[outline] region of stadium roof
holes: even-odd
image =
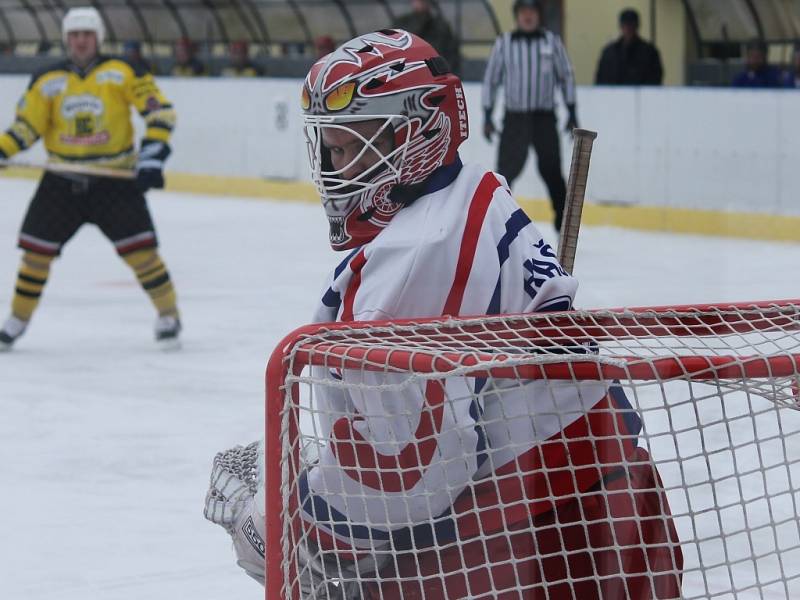
[[[780,43],[792,42],[800,39],[800,0],[683,0],[696,39],[701,45],[744,42],[758,38],[767,42]]]
[[[0,0],[0,43],[42,42],[61,43],[60,22],[65,11],[72,6],[93,5],[101,12],[107,28],[107,38],[112,42],[135,40],[153,43],[171,43],[184,37],[211,42],[242,40],[265,44],[298,42],[309,43],[319,36],[327,35],[338,41],[351,38],[360,32],[376,30],[390,25],[394,17],[409,10],[408,0],[44,0]],[[496,37],[499,27],[489,0],[437,0],[441,11],[459,33],[463,43],[492,43]]]

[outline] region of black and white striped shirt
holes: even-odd
[[[575,105],[575,80],[572,66],[560,37],[547,29],[540,29],[533,33],[512,32],[503,34],[496,41],[487,65],[482,88],[482,104],[485,111],[490,111],[494,106],[497,90],[503,84],[506,111],[525,112],[537,110],[555,111],[555,91],[558,86],[567,105]]]

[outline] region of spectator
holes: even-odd
[[[459,75],[461,65],[459,43],[448,23],[441,15],[434,11],[430,0],[410,0],[411,12],[395,18],[394,27],[405,30],[417,35],[432,45],[442,57],[446,59],[454,73]]]
[[[781,87],[781,76],[780,72],[777,68],[770,66],[767,62],[767,53],[768,51],[766,43],[761,40],[753,40],[747,44],[746,51],[746,68],[734,78],[732,84],[734,87],[755,88],[777,88]]]
[[[783,73],[783,81],[784,87],[791,88],[796,88],[800,89],[800,41],[797,41],[794,46],[791,69]]]
[[[229,64],[223,68],[221,75],[224,77],[258,77],[263,75],[262,69],[251,61],[249,55],[249,44],[245,41],[235,41],[230,44],[229,53]]]
[[[170,72],[171,76],[188,77],[206,76],[208,73],[205,65],[196,58],[196,44],[191,40],[187,38],[180,38],[175,45],[175,63]]]
[[[144,59],[141,48],[141,42],[134,40],[124,42],[123,47],[123,58],[136,69],[141,70],[155,74],[155,69]]]
[[[637,11],[633,9],[625,9],[619,15],[620,36],[616,41],[609,43],[603,50],[597,68],[595,79],[595,83],[599,85],[661,85],[663,80],[663,69],[659,53],[656,47],[639,36],[640,17]]]
[[[324,35],[316,38],[314,41],[315,58],[319,59],[334,51],[336,46],[332,36]]]
[[[48,40],[44,40],[38,43],[36,54],[39,56],[45,56],[49,55],[52,49],[52,45]]]
[[[280,44],[280,55],[284,57],[298,58],[306,56],[307,50],[305,42],[284,42]]]
[[[537,155],[539,172],[547,187],[555,215],[554,222],[556,232],[560,231],[566,194],[566,187],[561,168],[560,145],[555,112],[556,89],[560,88],[569,113],[567,127],[569,131],[577,127],[575,85],[573,69],[560,37],[541,26],[541,6],[537,0],[515,0],[513,7],[517,28],[514,32],[502,35],[496,41],[488,62],[483,83],[482,102],[485,113],[484,135],[490,142],[495,131],[492,119],[496,91],[500,85],[504,85],[505,107],[504,125],[500,137],[497,172],[506,178],[509,185],[520,175],[527,158],[529,144],[533,145]]]

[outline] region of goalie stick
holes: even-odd
[[[81,164],[45,162],[43,163],[27,162],[20,162],[0,159],[0,167],[5,167],[43,170],[55,173],[81,175],[131,180],[135,178],[135,171],[128,169],[123,169]]]
[[[558,252],[558,261],[567,272],[572,273],[574,264],[583,206],[591,154],[594,140],[597,136],[597,132],[576,128],[573,132],[574,143],[565,204],[563,221],[560,233]]]

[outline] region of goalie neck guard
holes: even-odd
[[[466,105],[461,81],[432,47],[420,38],[405,31],[387,29],[353,38],[314,64],[305,79],[302,91],[302,106],[312,177],[322,200],[330,224],[330,242],[335,251],[353,248],[373,239],[414,195],[435,170],[456,161],[458,147],[469,135]],[[355,149],[342,164],[344,154],[332,156],[331,149],[343,136]]]

